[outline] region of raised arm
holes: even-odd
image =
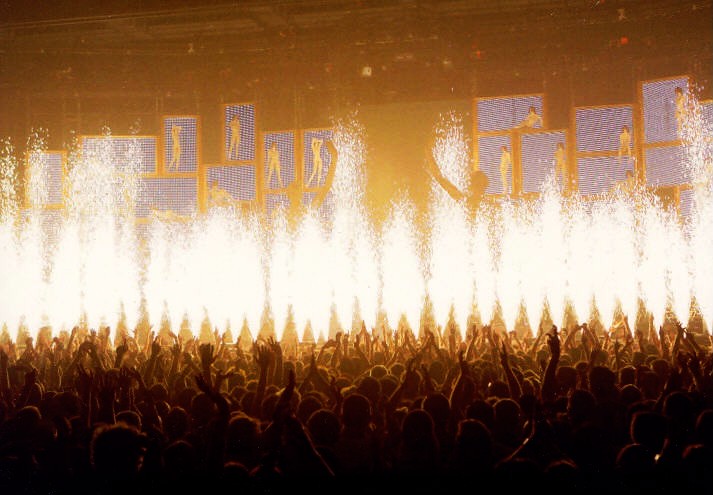
[[[461,191],[443,175],[435,162],[431,156],[428,156],[426,161],[427,165],[426,169],[430,176],[456,201],[460,201],[465,198],[465,194]]]
[[[555,399],[557,391],[557,386],[556,371],[560,356],[560,342],[557,333],[557,329],[553,324],[552,333],[547,335],[547,341],[551,356],[545,372],[541,392],[543,402],[553,401]]]

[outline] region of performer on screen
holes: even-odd
[[[237,154],[239,153],[240,140],[241,134],[241,126],[239,116],[236,115],[231,118],[229,125],[230,131],[230,137],[229,148],[227,154],[227,159],[232,161],[234,153]]]
[[[541,116],[537,114],[536,108],[534,106],[530,106],[529,111],[527,115],[520,124],[516,125],[516,129],[529,128],[533,128],[539,123],[541,127],[543,125],[543,121]]]
[[[311,147],[313,158],[313,163],[312,172],[308,180],[306,185],[309,186],[316,178],[315,186],[319,186],[319,183],[322,176],[323,161],[321,155],[321,147],[324,140],[313,137],[311,141]]]
[[[561,189],[565,189],[567,185],[568,179],[568,169],[566,161],[566,152],[564,147],[564,143],[558,142],[554,155],[554,160],[555,164],[554,168],[555,174],[555,178],[559,185]]]
[[[168,171],[177,171],[180,162],[181,156],[181,146],[180,135],[182,128],[182,126],[172,125],[171,130],[172,152],[171,160],[167,168]]]
[[[482,171],[475,167],[470,170],[469,182],[465,191],[460,190],[444,176],[433,157],[433,143],[432,143],[426,150],[426,170],[429,174],[446,192],[452,198],[456,201],[463,204],[468,210],[470,215],[474,217],[477,213],[484,194],[488,186],[488,178]]]
[[[627,125],[624,125],[620,133],[619,138],[619,143],[618,158],[621,165],[621,159],[625,156],[629,159],[634,160],[633,154],[633,150],[631,144],[631,136],[629,128]]]
[[[502,145],[501,150],[500,165],[499,165],[501,177],[503,188],[503,194],[508,195],[510,194],[510,188],[507,177],[508,171],[512,166],[512,161],[511,154],[506,145]]]
[[[208,196],[208,202],[210,207],[228,207],[233,206],[235,202],[232,196],[229,192],[224,189],[220,188],[217,180],[212,181]]]
[[[627,195],[631,195],[635,191],[636,185],[635,175],[633,170],[627,169],[625,173],[625,179],[617,182],[613,185],[612,190],[613,193],[619,193]]]
[[[273,142],[269,149],[267,154],[268,166],[268,174],[267,178],[266,185],[269,189],[273,173],[276,174],[277,179],[278,183],[278,188],[282,189],[284,186],[281,177],[281,169],[279,151],[276,142]]]

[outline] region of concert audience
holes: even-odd
[[[198,493],[229,488],[237,493],[391,491],[418,493],[497,486],[500,491],[547,489],[550,493],[713,493],[713,356],[707,334],[695,336],[680,326],[656,332],[601,331],[582,324],[560,331],[555,327],[529,338],[472,325],[464,339],[451,327],[442,334],[425,327],[416,339],[409,330],[340,333],[322,345],[277,343],[273,338],[230,344],[216,332],[210,342],[179,338],[165,330],[156,336],[147,331],[118,336],[112,346],[108,327],[96,332],[76,328],[51,339],[46,329],[19,345],[6,340],[0,347],[0,489],[5,493],[37,494]]]

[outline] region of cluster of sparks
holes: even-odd
[[[642,188],[632,194],[613,194],[593,202],[562,194],[552,176],[544,185],[544,193],[535,201],[504,200],[497,204],[485,202],[474,218],[435,183],[431,186],[427,229],[417,229],[415,207],[407,197],[393,201],[388,219],[377,228],[365,208],[365,148],[358,123],[339,124],[334,135],[339,159],[333,186],[334,212],[328,223],[316,212],[308,211],[293,226],[282,212],[268,219],[246,216],[227,208],[215,208],[186,222],[153,218],[145,240],[139,238],[131,206],[138,194],[139,152],[129,166],[117,173],[109,139],[105,150],[87,155],[70,154],[67,181],[68,199],[53,243],[43,231],[41,202],[46,195],[41,157],[28,161],[29,208],[21,208],[16,197],[18,164],[7,142],[0,160],[0,323],[13,339],[20,330],[33,335],[43,326],[56,333],[78,324],[130,329],[145,320],[155,327],[186,328],[197,335],[208,320],[209,328],[247,330],[254,339],[267,325],[280,340],[286,328],[294,328],[299,339],[329,335],[338,329],[353,329],[363,321],[370,330],[400,323],[417,333],[427,308],[436,326],[452,325],[464,334],[470,322],[490,323],[496,318],[510,331],[523,324],[536,332],[544,315],[560,326],[568,311],[581,320],[596,318],[608,329],[621,314],[635,317],[642,307],[659,326],[668,312],[684,323],[697,311],[709,329],[713,323],[713,213],[711,129],[694,103],[683,139],[693,180],[696,206],[685,221]],[[446,178],[462,190],[468,188],[469,144],[459,117],[448,114],[436,128],[432,155]],[[34,140],[31,151],[42,150],[42,139]]]

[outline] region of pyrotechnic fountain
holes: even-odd
[[[185,321],[196,335],[206,323],[221,330],[230,327],[235,335],[245,324],[255,339],[268,317],[279,340],[288,318],[293,318],[299,338],[309,324],[316,335],[327,336],[333,320],[348,330],[363,319],[369,329],[377,327],[383,315],[392,327],[403,318],[416,332],[427,299],[431,304],[436,324],[444,326],[452,313],[462,333],[471,317],[485,324],[497,316],[509,331],[526,324],[535,332],[544,313],[560,326],[568,309],[582,322],[596,315],[606,329],[622,314],[635,318],[642,305],[659,326],[668,310],[687,323],[693,299],[709,329],[713,321],[713,205],[710,127],[695,110],[684,139],[695,187],[695,209],[686,224],[661,206],[653,195],[641,189],[631,195],[615,194],[591,204],[561,194],[554,180],[548,180],[541,198],[531,201],[512,199],[496,204],[485,202],[474,219],[436,185],[432,186],[426,239],[419,238],[413,206],[405,197],[393,202],[389,217],[380,229],[372,224],[364,205],[364,144],[357,124],[338,126],[335,137],[339,163],[332,192],[335,197],[334,216],[327,225],[313,212],[306,212],[294,227],[281,212],[268,220],[240,214],[230,208],[218,208],[185,222],[154,218],[146,242],[139,242],[130,206],[137,193],[135,163],[116,173],[109,148],[92,154],[70,156],[68,203],[53,243],[43,237],[41,212],[32,206],[23,215],[15,193],[17,163],[7,145],[0,162],[1,221],[0,226],[0,320],[13,340],[22,326],[32,335],[45,324],[55,332],[80,324],[93,328],[103,325],[132,327],[145,320],[156,329],[169,324],[175,331]],[[467,184],[468,144],[461,121],[450,115],[437,128],[433,156],[445,176],[460,188]],[[42,162],[29,160],[30,204],[42,204]]]

